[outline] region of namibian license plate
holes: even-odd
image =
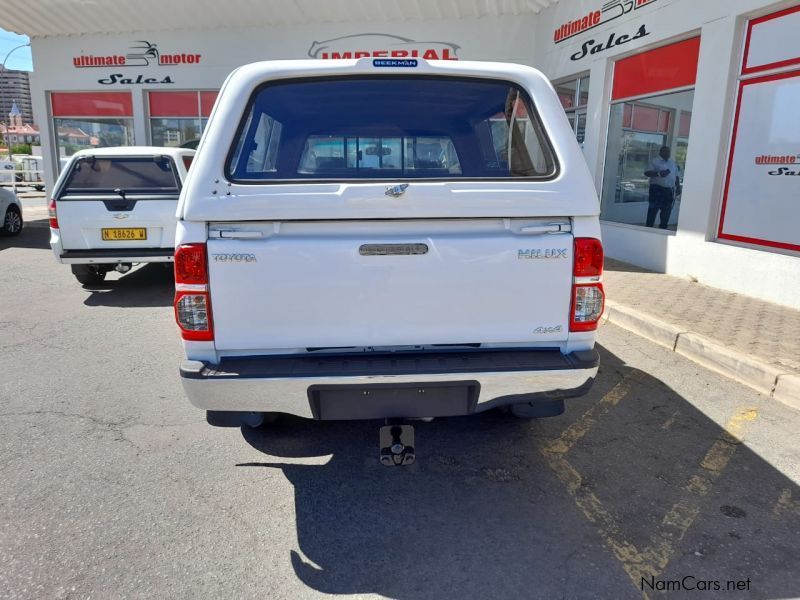
[[[147,240],[147,232],[146,228],[104,228],[101,230],[102,240],[107,241],[143,240]]]

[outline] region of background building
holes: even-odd
[[[30,73],[26,71],[11,70],[0,67],[0,114],[4,120],[11,112],[13,104],[16,103],[22,117],[23,123],[30,124],[35,123],[31,98],[30,85],[29,79]],[[0,23],[2,23],[2,17],[0,17]]]
[[[535,66],[551,78],[582,148],[600,199],[604,242],[608,255],[648,268],[800,308],[800,124],[800,4],[765,0],[435,0],[300,0],[268,3],[228,0],[223,11],[213,0],[142,1],[135,3],[42,0],[33,19],[26,0],[5,0],[10,9],[0,15],[0,26],[30,36],[35,69],[31,83],[34,112],[41,131],[47,185],[51,187],[62,159],[83,147],[132,144],[180,144],[200,136],[226,76],[240,64],[267,59],[327,59],[369,56],[416,56],[433,59],[510,61]],[[662,146],[669,146],[684,182],[664,229],[647,226],[649,180],[643,172]]]
[[[12,147],[19,144],[40,145],[40,133],[38,128],[28,123],[24,123],[22,115],[16,103],[12,103],[12,107],[9,113],[4,127],[0,128],[0,136],[2,136],[4,145]]]

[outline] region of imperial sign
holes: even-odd
[[[420,58],[428,60],[458,60],[457,53],[461,46],[448,42],[432,41],[419,41],[394,35],[375,33],[367,33],[339,37],[321,41],[314,41],[308,51],[308,56],[317,59],[356,59],[365,57],[388,58]]]

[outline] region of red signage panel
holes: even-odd
[[[150,117],[193,117],[197,119],[199,111],[197,92],[191,91],[178,91],[174,92],[148,92]]]
[[[131,94],[127,92],[52,92],[51,97],[51,107],[53,117],[133,117],[133,112]]]
[[[218,91],[204,91],[200,93],[201,116],[206,117],[210,116],[211,111],[218,95]]]
[[[695,85],[700,44],[700,36],[651,50],[617,61],[615,66],[612,93],[612,100],[653,94],[676,88]]]

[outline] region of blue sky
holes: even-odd
[[[0,64],[9,51],[16,46],[23,44],[29,41],[28,36],[18,35],[0,28]],[[21,48],[15,51],[8,60],[6,67],[10,69],[21,70],[33,70],[30,48]]]

